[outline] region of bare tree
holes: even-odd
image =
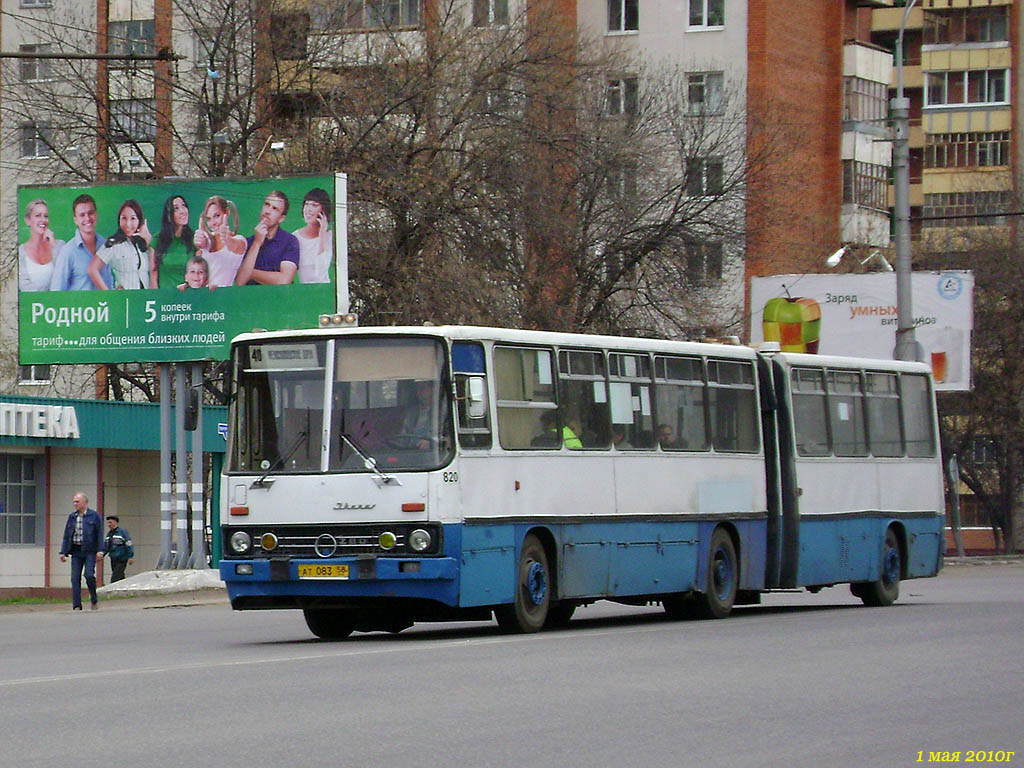
[[[540,0],[498,24],[475,15],[481,4],[450,0],[416,3],[386,4],[397,16],[372,3],[314,2],[306,6],[237,0],[176,0],[169,32],[157,21],[156,46],[165,34],[184,58],[173,64],[109,66],[105,82],[92,62],[61,63],[58,75],[5,102],[5,109],[26,119],[57,101],[50,135],[52,180],[91,179],[100,167],[81,149],[91,142],[118,163],[122,154],[143,158],[142,174],[208,176],[342,170],[349,174],[351,296],[363,323],[459,322],[676,336],[739,331],[741,324],[743,256],[749,178],[765,170],[782,145],[763,124],[758,143],[747,147],[751,125],[741,89],[724,89],[719,100],[694,103],[682,66],[651,70],[583,37],[558,14],[555,0]],[[53,45],[87,51],[90,35],[51,30]],[[109,382],[151,393],[153,386],[125,370],[112,370]],[[171,150],[146,151],[151,126],[171,136]],[[154,95],[152,113],[124,112],[148,87]]]
[[[1024,365],[1020,353],[1020,340],[1024,335],[1024,314],[1018,311],[1024,300],[1024,252],[1019,241],[1012,240],[1009,221],[979,220],[948,220],[945,240],[926,239],[930,250],[916,260],[916,266],[937,269],[965,268],[974,272],[974,331],[972,337],[972,388],[970,392],[939,393],[943,451],[947,457],[954,452],[958,458],[960,477],[975,497],[990,522],[998,545],[1008,553],[1016,550],[1022,525],[1022,504],[1024,468]]]

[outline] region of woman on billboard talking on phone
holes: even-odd
[[[146,289],[156,282],[150,245],[152,237],[145,220],[140,203],[132,198],[122,204],[118,216],[119,230],[98,249],[89,266],[88,273],[98,289]],[[113,286],[106,285],[101,274],[102,267],[109,264],[115,281]]]

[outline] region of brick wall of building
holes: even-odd
[[[856,14],[848,13],[847,3],[816,0],[787,0],[783,14],[779,3],[768,0],[750,0],[748,7],[748,105],[750,116],[748,151],[753,162],[748,213],[747,279],[761,275],[822,270],[825,257],[839,246],[842,169],[840,155],[842,104],[842,45],[844,38],[856,35]],[[846,25],[855,27],[844,34]]]

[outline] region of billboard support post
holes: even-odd
[[[160,385],[160,501],[161,523],[161,550],[156,569],[171,568],[172,530],[172,512],[173,506],[171,490],[171,457],[170,450],[171,442],[170,409],[171,387],[170,363],[159,363]]]
[[[201,392],[203,376],[203,367],[200,362],[192,365],[192,388],[200,393],[197,404],[196,419],[196,428],[192,432],[191,454],[192,458],[191,470],[192,508],[192,553],[188,563],[189,568],[203,568],[207,567],[205,539],[204,471],[202,440],[202,401]]]
[[[176,439],[175,496],[177,544],[175,561],[173,567],[179,569],[187,567],[190,549],[188,539],[188,518],[187,511],[188,501],[186,436],[184,427],[185,411],[189,399],[185,365],[178,363],[175,367],[175,435]]]

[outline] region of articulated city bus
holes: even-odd
[[[923,364],[758,351],[742,346],[474,327],[339,327],[242,335],[232,342],[232,399],[220,521],[225,553],[220,568],[234,610],[301,608],[310,631],[328,640],[359,631],[400,631],[418,621],[495,618],[506,631],[529,632],[566,623],[578,606],[605,599],[631,604],[661,603],[669,616],[727,617],[734,605],[757,603],[764,591],[846,584],[867,605],[887,605],[897,599],[901,580],[935,575],[942,566],[944,505],[932,379]]]

